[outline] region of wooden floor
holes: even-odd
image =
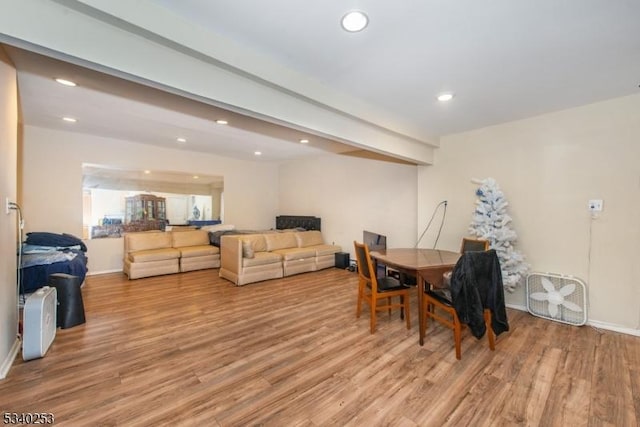
[[[24,363],[19,356],[0,388],[0,410],[14,412],[52,412],[58,425],[91,426],[185,425],[356,426],[392,425],[397,426],[517,426],[636,426],[640,421],[640,339],[631,336],[563,325],[539,319],[522,312],[508,310],[512,330],[498,337],[495,353],[488,350],[486,339],[478,341],[467,332],[463,334],[462,360],[456,362],[451,331],[430,323],[424,348],[418,345],[417,300],[412,300],[412,328],[408,332],[398,315],[381,314],[376,334],[370,336],[368,313],[355,320],[356,275],[345,270],[332,269],[238,287],[217,277],[217,269],[129,281],[121,273],[88,277],[83,290],[87,324],[59,331],[45,358]]]

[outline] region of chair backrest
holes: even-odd
[[[358,272],[360,280],[364,281],[368,287],[370,287],[372,294],[376,294],[378,291],[378,285],[375,268],[374,268],[372,259],[371,259],[368,246],[363,243],[354,242]]]
[[[451,283],[452,302],[461,321],[468,324],[473,333],[480,330],[484,333],[484,321],[481,317],[482,309],[487,308],[498,314],[492,317],[493,330],[497,334],[507,329],[503,283],[499,259],[495,250],[491,249],[487,251],[472,251],[463,253],[453,271]],[[469,315],[473,313],[480,313],[480,318],[469,319]],[[474,324],[470,323],[475,320]]]
[[[476,251],[480,251],[480,252],[489,250],[489,240],[467,238],[463,238],[461,246],[460,253],[472,252]]]
[[[453,275],[457,281],[465,281],[464,284],[477,288],[482,300],[483,306],[486,305],[486,300],[489,289],[496,285],[502,292],[503,284],[499,259],[495,250],[489,250],[487,251],[470,251],[463,253],[453,270]]]

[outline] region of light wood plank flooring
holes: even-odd
[[[59,331],[45,358],[23,363],[19,357],[4,381],[0,381],[0,410],[15,412],[53,412],[57,425],[86,426],[207,425],[234,426],[257,425],[282,426],[368,426],[381,425],[404,426],[512,426],[637,426],[640,420],[640,339],[632,336],[558,324],[509,309],[511,331],[498,337],[495,353],[489,351],[486,339],[478,341],[467,332],[463,334],[462,361],[455,360],[451,330],[430,323],[424,347],[418,345],[417,300],[412,300],[412,328],[408,332],[396,311],[391,318],[382,312],[375,335],[370,335],[368,313],[355,320],[357,276],[345,270],[332,269],[238,287],[217,277],[217,269],[128,281],[122,273],[88,277],[83,290],[87,324]]]

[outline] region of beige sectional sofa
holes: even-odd
[[[209,244],[208,232],[204,230],[187,230],[185,231],[153,231],[124,234],[124,273],[131,279],[203,269],[220,267],[220,249]]]
[[[238,285],[243,285],[259,281],[283,277],[305,272],[310,272],[335,266],[335,253],[342,251],[340,246],[325,244],[320,231],[310,231],[296,232],[288,231],[286,232],[270,232],[258,234],[240,235],[229,235],[221,237],[221,267],[219,271],[220,276]]]

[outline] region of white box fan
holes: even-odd
[[[526,288],[527,310],[533,315],[547,319],[572,325],[584,325],[587,320],[587,296],[585,283],[576,277],[550,273],[530,273],[526,280]]]
[[[23,311],[24,321],[23,352],[23,358],[25,361],[37,358],[43,357],[52,343],[56,335],[57,309],[57,293],[56,288],[46,286],[39,289],[28,297],[25,303]]]

